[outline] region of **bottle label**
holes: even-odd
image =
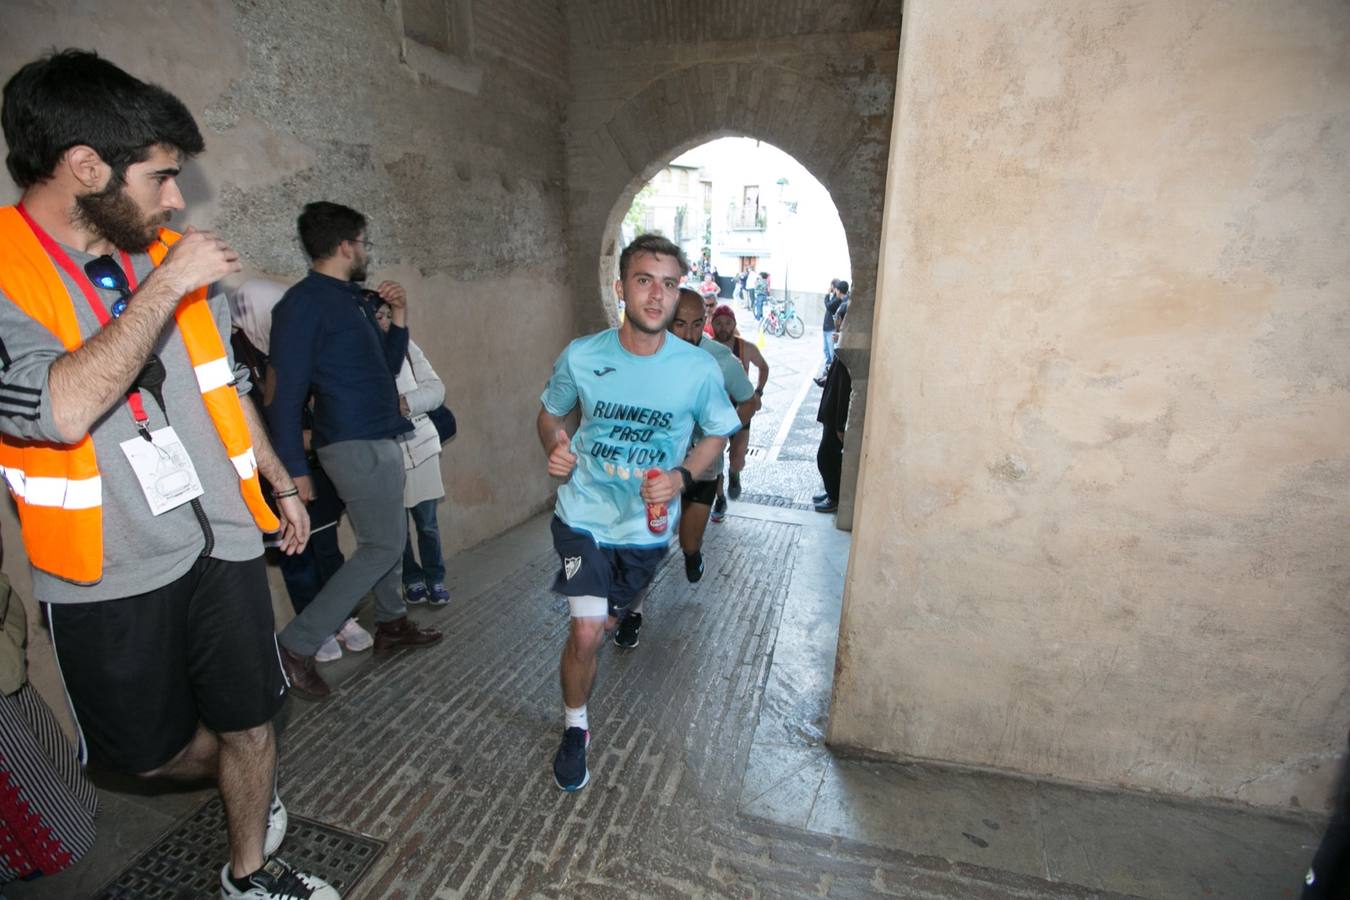
[[[668,526],[668,514],[667,503],[647,504],[647,523],[649,530],[654,534],[661,534],[665,532]]]

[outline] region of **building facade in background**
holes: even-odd
[[[774,295],[792,297],[805,318],[834,277],[852,280],[847,242],[837,209],[825,187],[790,155],[765,142],[744,138],[723,138],[704,144],[677,157],[640,189],[621,226],[621,244],[644,231],[657,231],[680,244],[694,264],[704,258],[717,269],[729,297],[729,283],[740,271],[768,272]]]

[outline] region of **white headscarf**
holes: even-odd
[[[235,327],[242,331],[251,344],[265,355],[270,355],[270,332],[273,307],[278,303],[287,289],[285,285],[267,278],[253,278],[245,282],[231,294],[229,299],[232,321]]]

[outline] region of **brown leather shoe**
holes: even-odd
[[[384,654],[403,647],[425,647],[438,642],[444,637],[438,629],[420,626],[412,622],[405,616],[392,621],[377,623],[374,639],[374,650],[376,654]]]
[[[316,670],[314,656],[301,656],[279,644],[280,656],[284,672],[290,684],[290,690],[308,700],[321,701],[330,698],[333,691]]]

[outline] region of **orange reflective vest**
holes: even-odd
[[[0,468],[18,508],[27,555],[33,567],[73,583],[92,584],[103,578],[102,483],[93,442],[88,434],[75,444],[24,440],[0,434]],[[206,298],[205,287],[182,298],[173,316],[193,367],[205,407],[240,479],[242,497],[258,527],[265,532],[277,531],[280,523],[264,501],[253,448],[225,349]],[[16,207],[0,207],[0,290],[28,315],[49,329],[69,352],[82,346],[74,304],[55,266]],[[179,235],[164,228],[148,253],[158,266]]]

